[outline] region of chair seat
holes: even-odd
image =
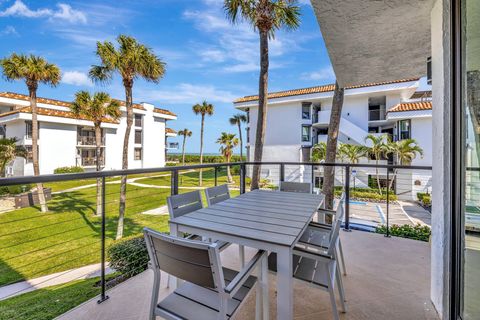
[[[219,241],[215,241],[219,244],[219,250],[222,251],[228,247],[231,243],[223,241],[217,240]],[[198,235],[196,235],[192,234],[187,237],[187,239],[199,241],[202,241],[202,236]]]
[[[331,229],[314,227],[309,226],[304,232],[300,238],[299,241],[300,244],[310,244],[321,247],[325,248],[329,248],[328,247],[330,240],[331,233]]]
[[[324,259],[316,260],[309,258],[303,257],[293,254],[293,278],[300,280],[323,287],[328,288],[329,279],[328,276],[328,268],[331,267],[331,261]],[[275,253],[271,253],[268,258],[268,266],[270,271],[277,272],[277,256]]]
[[[220,300],[218,292],[213,289],[204,288],[191,283],[185,282],[166,298],[157,305],[157,309],[161,310],[183,319],[190,319],[207,320],[218,318]],[[253,288],[257,280],[255,276],[250,276],[245,282],[241,289],[237,292],[233,299],[228,299],[227,304],[227,313],[229,319],[247,295]],[[227,268],[223,268],[226,286],[228,285],[239,272]]]

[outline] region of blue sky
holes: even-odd
[[[56,88],[41,86],[38,92],[39,96],[71,101],[77,90],[106,91],[116,98],[124,99],[124,90],[118,78],[107,86],[94,86],[86,75],[91,65],[99,62],[94,53],[96,41],[114,41],[117,35],[124,34],[133,36],[151,48],[167,65],[167,73],[158,85],[139,80],[134,84],[134,102],[148,102],[175,112],[179,120],[170,122],[167,126],[177,129],[189,128],[194,133],[187,143],[187,152],[199,152],[200,119],[191,112],[192,105],[205,99],[215,105],[215,114],[206,120],[205,152],[214,153],[219,151],[215,141],[222,131],[237,133],[237,129],[228,123],[228,118],[236,112],[231,101],[238,97],[258,92],[258,36],[246,23],[232,26],[225,17],[222,7],[223,0],[199,0],[73,1],[0,0],[0,58],[9,55],[13,52],[40,55],[61,68],[63,75],[62,83]],[[302,24],[298,30],[290,32],[279,31],[270,45],[270,73],[269,90],[273,91],[318,85],[334,82],[334,76],[322,37],[312,9],[306,0],[301,0]],[[12,83],[0,79],[0,91],[27,92],[22,82]]]

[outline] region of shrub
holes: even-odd
[[[127,278],[132,277],[142,272],[147,269],[149,260],[148,252],[146,246],[144,236],[138,236],[131,238],[127,238],[117,241],[108,248],[108,258],[110,262],[110,266]]]
[[[392,225],[390,228],[390,234],[393,236],[412,239],[417,240],[428,242],[431,234],[431,229],[427,226],[423,226],[419,224],[413,226],[405,224],[406,225]],[[387,230],[386,225],[381,225],[376,228],[376,232],[382,234],[386,234]]]
[[[54,170],[54,174],[58,174],[73,173],[83,173],[84,171],[83,167],[77,166],[72,166],[70,167],[61,167],[57,168]]]
[[[223,156],[219,155],[204,155],[203,158],[203,163],[221,163],[225,162],[225,158]],[[200,156],[196,154],[186,154],[185,157],[185,162],[188,163],[199,163],[200,161]],[[176,161],[181,162],[182,160],[182,155],[180,154],[171,154],[167,155],[167,161]],[[233,155],[231,161],[234,162],[238,162],[241,160],[239,155]],[[245,162],[246,158],[244,155],[244,160]]]
[[[383,201],[387,200],[386,194],[386,190],[382,190],[382,194],[381,196],[377,188],[350,188],[350,198],[360,199],[364,200]],[[343,187],[335,187],[335,196],[340,197],[343,191]],[[396,201],[397,197],[391,189],[389,192],[389,201]]]
[[[423,195],[422,202],[425,206],[431,206],[431,196],[429,195],[425,195],[424,197]]]
[[[33,185],[31,184],[28,184],[24,185],[4,186],[0,187],[0,195],[15,195],[20,194],[27,191],[31,190],[33,187]]]

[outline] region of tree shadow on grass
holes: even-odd
[[[72,192],[68,192],[55,195],[53,199],[48,204],[49,210],[53,212],[64,213],[77,213],[81,216],[85,223],[87,225],[93,230],[97,232],[99,231],[98,227],[99,227],[98,223],[93,223],[90,218],[98,218],[98,216],[95,216],[96,210],[95,205],[96,197],[89,198],[85,198],[85,195],[76,191]]]

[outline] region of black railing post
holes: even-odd
[[[280,182],[283,182],[285,179],[285,166],[282,162],[282,164],[280,164]]]
[[[314,169],[315,167],[312,163],[311,168],[311,180],[312,188],[312,192],[315,193],[315,182]]]
[[[390,190],[389,173],[389,168],[387,168],[387,186],[386,203],[387,201],[386,208],[386,232],[385,237],[390,237],[389,222],[389,194]]]
[[[178,170],[173,170],[171,173],[171,195],[177,195],[178,193]]]
[[[350,228],[350,166],[347,165],[345,168],[346,169],[345,176],[345,219],[344,230],[347,231],[351,231]]]
[[[102,177],[102,182],[101,193],[102,191],[101,199],[102,205],[101,203],[102,208],[101,215],[101,292],[100,299],[96,302],[100,304],[109,298],[106,294],[106,282],[105,261],[106,259],[105,254],[106,220],[106,211],[105,206],[106,202],[105,200],[106,190],[105,192],[106,186],[106,181],[105,177]]]
[[[214,185],[217,186],[218,184],[218,168],[216,165],[214,168]]]
[[[245,164],[241,164],[240,167],[240,193],[243,194],[246,192],[246,166]]]

